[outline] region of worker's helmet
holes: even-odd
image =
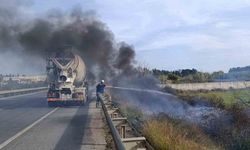
[[[101,83],[104,83],[104,80],[101,80]]]

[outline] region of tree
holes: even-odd
[[[178,81],[179,77],[175,74],[169,74],[168,76],[168,80],[170,80],[174,82]]]
[[[222,71],[216,71],[218,72],[213,72],[211,76],[212,76],[212,79],[223,79],[225,77],[225,73]]]

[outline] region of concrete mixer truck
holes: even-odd
[[[47,79],[49,86],[47,97],[48,106],[73,105],[80,105],[84,104],[87,100],[87,91],[86,72],[86,68],[85,64],[80,56],[70,51],[63,51],[59,53],[58,53],[54,56],[51,57],[47,59]]]

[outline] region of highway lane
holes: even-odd
[[[52,110],[54,108],[48,108],[45,95],[46,96],[45,92],[37,92],[39,93],[34,93],[30,94],[17,96],[13,97],[1,98],[0,101],[0,144],[4,142],[6,140],[11,137],[24,128],[43,116],[44,115]]]
[[[0,127],[0,134],[1,140],[0,144],[5,140],[16,134],[43,116],[52,111],[54,111],[45,118],[30,128],[21,135],[14,139],[2,149],[7,150],[53,150],[51,149],[60,150],[67,149],[73,150],[84,149],[88,150],[91,149],[104,150],[106,146],[105,136],[104,127],[103,129],[104,124],[100,108],[95,108],[95,102],[93,101],[89,103],[82,107],[74,106],[76,107],[69,107],[59,108],[56,110],[52,110],[55,108],[47,108],[45,97],[45,93],[31,95],[32,99],[24,95],[22,98],[12,99],[1,101],[0,99],[0,105],[1,109],[0,112],[1,116]],[[11,116],[14,117],[14,121],[8,117],[9,113],[5,112],[6,110],[11,112]],[[5,117],[1,117],[2,115],[2,111]],[[13,124],[10,126],[7,124]],[[9,123],[4,123],[7,121]],[[17,114],[16,116],[13,114]]]

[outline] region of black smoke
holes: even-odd
[[[125,43],[121,43],[121,47],[119,48],[119,52],[117,58],[116,57],[116,62],[114,66],[118,69],[123,71],[122,73],[126,74],[127,75],[128,75],[134,72],[135,71],[131,69],[134,69],[132,65],[133,65],[135,57],[135,51],[132,49],[133,48]]]
[[[27,6],[29,2],[26,0],[15,0],[11,1],[5,0],[0,0],[0,45],[1,51],[5,50],[11,47],[13,49],[14,46],[15,48],[18,44],[16,40],[18,32],[20,32],[23,28],[22,29],[23,24],[22,20],[22,16],[24,13],[22,10],[23,7]]]
[[[38,17],[25,18],[22,7],[26,6],[29,1],[22,1],[16,0],[12,3],[7,5],[1,3],[0,6],[0,51],[17,51],[26,56],[38,58],[42,58],[45,65],[45,59],[53,54],[61,51],[62,47],[67,46],[71,46],[78,50],[75,52],[82,56],[87,66],[90,76],[98,80],[101,79],[108,79],[109,77],[117,75],[117,73],[124,73],[128,74],[134,70],[134,62],[135,53],[132,47],[124,42],[120,43],[116,41],[114,36],[105,23],[102,22],[93,11],[84,11],[79,7],[74,8],[71,12],[64,12],[56,9]],[[4,1],[9,2],[6,0],[2,0]]]

